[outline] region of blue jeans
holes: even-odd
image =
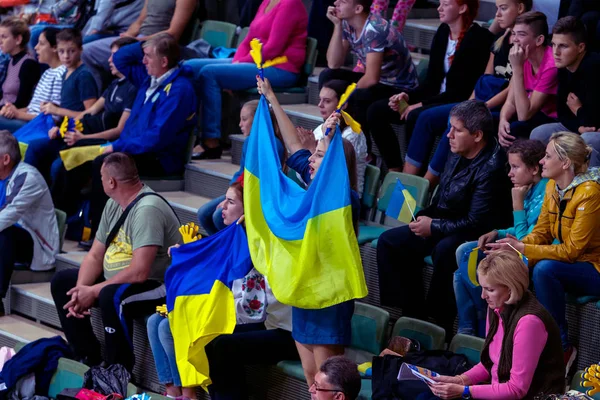
[[[115,39],[116,41],[119,37],[115,37],[115,33],[94,33],[96,34],[91,34],[83,37],[83,43],[84,45],[95,41],[98,40],[111,37]]]
[[[584,262],[568,263],[559,261],[546,259],[538,262],[533,269],[533,282],[537,297],[540,302],[550,313],[558,323],[560,330],[563,347],[565,350],[569,345],[567,323],[565,315],[565,292],[573,293],[579,296],[600,296],[600,274],[590,262]]]
[[[460,269],[454,273],[454,289],[458,311],[458,333],[481,337],[485,337],[485,329],[487,306],[486,302],[481,297],[482,290],[480,286],[474,287],[466,282],[467,277],[463,277]],[[456,259],[459,266],[465,254],[471,252],[477,245],[477,241],[473,241],[464,243],[456,249]],[[483,257],[481,251],[478,259],[478,263]]]
[[[409,144],[406,157],[406,162],[416,167],[420,168],[426,162],[429,155],[435,142],[436,137],[440,136],[449,127],[449,115],[451,110],[455,104],[447,104],[426,109],[421,112],[416,122]]]
[[[226,226],[223,221],[222,214],[222,209],[217,207],[224,199],[225,201],[225,196],[223,195],[212,200],[200,207],[198,211],[198,219],[199,223],[210,236],[225,228]]]
[[[149,317],[147,321],[147,331],[150,344],[155,362],[158,377],[161,384],[171,384],[181,387],[181,381],[177,367],[175,353],[173,337],[170,328],[168,319],[156,313]]]
[[[236,91],[249,89],[256,86],[257,67],[252,63],[240,63],[232,64],[232,59],[195,59],[187,61],[183,64],[191,67],[194,72],[194,77],[199,85],[199,92],[202,103],[202,139],[219,139],[221,135],[221,90],[226,89]],[[264,76],[269,79],[273,87],[291,87],[296,84],[299,74],[290,72],[274,67],[264,69]]]
[[[26,152],[24,161],[38,169],[39,172],[43,175],[47,182],[50,182],[51,167],[53,163],[59,156],[59,151],[65,149],[66,145],[61,137],[56,139],[52,139],[47,138],[35,140],[30,142]]]
[[[0,130],[7,130],[12,133],[16,132],[19,129],[24,126],[27,122],[27,121],[20,120],[16,119],[10,119],[0,116]]]

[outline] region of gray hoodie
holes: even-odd
[[[31,269],[35,271],[44,271],[54,268],[55,257],[59,250],[59,234],[53,202],[48,188],[42,176],[35,168],[21,161],[14,169],[8,179],[6,187],[6,202],[0,209],[0,232],[16,224],[27,231],[33,239],[34,247],[34,252]]]

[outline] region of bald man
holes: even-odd
[[[156,306],[165,303],[164,273],[170,262],[167,252],[169,247],[177,243],[180,239],[178,218],[168,203],[141,182],[134,160],[124,153],[112,153],[104,158],[101,168],[101,177],[104,190],[110,199],[104,209],[99,227],[90,251],[85,257],[79,270],[70,269],[58,272],[52,280],[51,289],[65,336],[82,362],[91,365],[101,364],[100,345],[93,333],[89,317],[89,308],[97,305],[101,310],[106,345],[104,359],[108,365],[120,363],[131,372],[134,362],[131,333],[133,319],[149,315],[155,312]]]

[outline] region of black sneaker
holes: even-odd
[[[85,241],[80,241],[77,246],[85,251],[89,251],[91,248],[93,243],[93,239],[92,239]]]
[[[221,146],[217,146],[219,147],[211,148],[205,148],[203,152],[198,153],[194,153],[191,158],[195,160],[210,159],[220,159],[222,154],[223,150]]]

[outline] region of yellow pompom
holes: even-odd
[[[251,48],[250,53],[251,56],[257,66],[257,68],[261,68],[263,63],[262,60],[262,44],[259,39],[255,38],[251,40],[250,45]]]
[[[584,370],[583,376],[583,380],[581,383],[581,387],[592,388],[588,390],[587,389],[586,394],[590,396],[600,393],[600,365],[594,364]]]
[[[179,232],[181,233],[184,244],[187,244],[198,240],[202,238],[201,234],[199,234],[199,226],[192,222],[183,225],[179,228]]]

